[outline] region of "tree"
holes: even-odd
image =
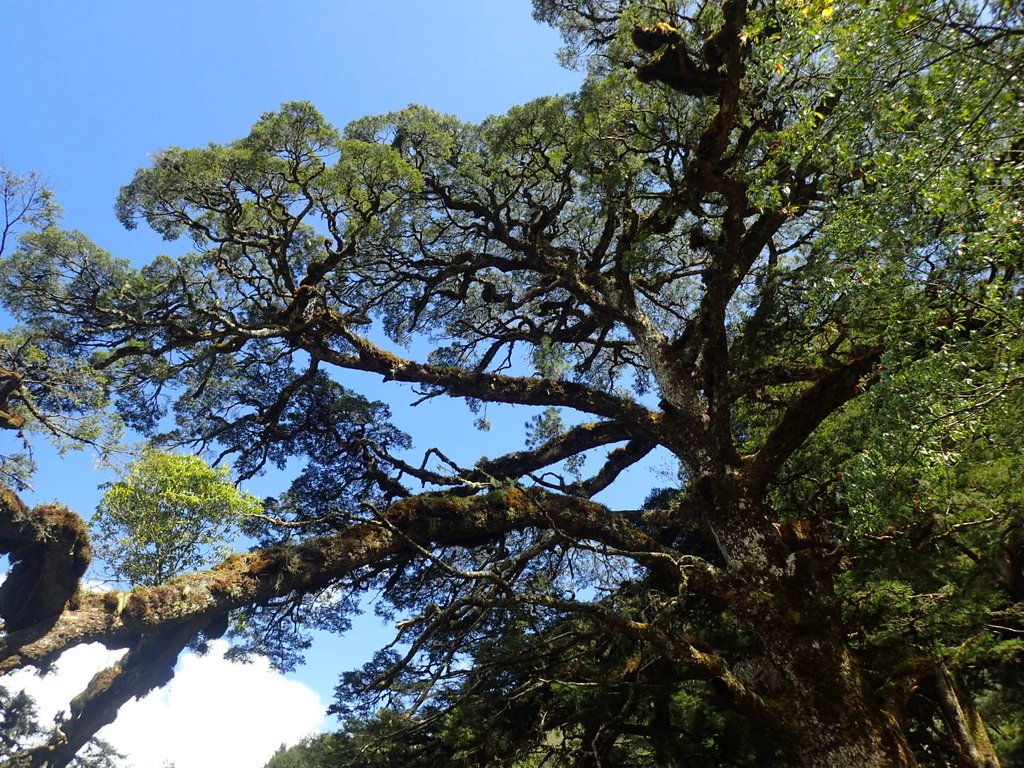
[[[0,456],[0,477],[5,485],[20,490],[25,488],[34,470],[28,433],[40,432],[52,438],[61,450],[69,450],[87,445],[93,446],[103,452],[117,441],[117,422],[103,412],[102,387],[95,372],[88,366],[75,363],[54,346],[55,340],[34,335],[26,328],[7,330],[0,334],[0,427],[18,434],[21,450]],[[19,176],[0,165],[0,256],[14,242],[19,233],[26,229],[44,229],[55,224],[60,214],[51,193],[36,174]]]
[[[535,16],[558,27],[590,75],[578,94],[536,100],[475,126],[421,107],[357,121],[338,133],[307,103],[285,104],[233,144],[163,151],[121,191],[117,212],[129,228],[143,221],[168,239],[191,238],[195,251],[137,268],[52,225],[24,235],[2,269],[6,307],[68,370],[88,372],[119,419],[159,441],[232,456],[242,479],[295,458],[306,461],[297,479],[250,531],[260,546],[211,568],[117,595],[76,589],[87,548],[80,520],[59,507],[29,511],[8,495],[0,515],[0,547],[15,564],[0,593],[2,670],[48,663],[71,645],[97,640],[129,652],[75,700],[62,743],[31,751],[31,766],[61,766],[129,698],[167,681],[184,646],[237,625],[237,642],[291,664],[304,627],[343,629],[355,595],[374,589],[398,624],[397,642],[339,685],[338,713],[401,736],[402,759],[441,754],[464,764],[511,764],[541,757],[572,765],[685,765],[699,749],[715,756],[722,728],[742,722],[745,751],[727,759],[807,766],[999,765],[983,716],[1019,729],[1020,708],[1003,683],[1020,675],[1022,619],[1021,478],[1021,264],[1024,20],[1010,4],[727,0],[698,4],[612,0],[534,0]],[[418,464],[384,404],[345,387],[346,371],[370,372],[434,396],[535,407],[525,444],[465,467],[437,448]],[[681,483],[659,509],[618,510],[593,500],[657,447],[679,459]],[[425,360],[396,353],[408,342],[427,339],[434,349]]]
[[[246,517],[261,513],[262,505],[255,497],[238,491],[231,482],[229,467],[211,468],[198,457],[163,452],[150,448],[128,467],[119,480],[109,483],[92,522],[98,541],[97,552],[115,576],[133,585],[158,585],[175,575],[214,564],[228,554],[223,542],[233,540]]]

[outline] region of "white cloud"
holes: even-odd
[[[206,655],[183,654],[171,683],[142,699],[125,704],[116,721],[98,734],[126,755],[132,768],[157,768],[171,762],[178,768],[260,768],[282,743],[290,744],[323,728],[325,709],[317,693],[303,684],[287,678],[272,669],[266,659],[256,658],[250,663],[229,662],[223,658],[228,643],[215,640]],[[59,710],[66,709],[69,698],[83,689],[94,673],[118,657],[97,644],[75,648],[62,656],[54,673],[41,679],[23,672],[11,674],[3,683],[12,691],[24,686],[36,699],[44,724]]]
[[[82,691],[96,672],[116,661],[125,651],[111,652],[98,643],[75,647],[63,654],[52,672],[44,677],[38,677],[32,669],[25,669],[12,673],[0,680],[0,684],[12,692],[21,689],[27,690],[36,701],[40,722],[47,727],[60,710],[67,712],[70,699]]]

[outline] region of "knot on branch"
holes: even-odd
[[[15,401],[23,397],[21,393],[23,382],[22,376],[17,372],[0,367],[0,429],[7,429],[19,431],[25,426],[26,421],[24,416],[18,412],[18,406]]]
[[[660,82],[676,90],[693,95],[712,95],[721,90],[726,76],[718,71],[723,62],[720,35],[716,34],[711,37],[697,56],[691,55],[683,36],[677,28],[664,21],[651,26],[640,26],[633,29],[631,36],[633,43],[640,51],[656,54],[652,59],[636,66],[636,75],[642,83]]]
[[[53,504],[41,505],[30,510],[16,494],[7,489],[0,489],[0,554],[10,555],[11,569],[0,588],[0,617],[3,621],[3,630],[9,633],[60,615],[77,591],[79,582],[91,559],[91,548],[87,528],[80,517],[65,507]]]
[[[665,22],[660,22],[650,26],[638,26],[632,30],[631,37],[634,44],[638,49],[650,53],[656,52],[662,46],[682,43],[683,39],[677,27]]]

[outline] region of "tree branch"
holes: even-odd
[[[77,592],[79,580],[84,573],[91,558],[91,549],[86,525],[77,515],[61,505],[42,505],[30,510],[12,491],[0,488],[0,553],[10,556],[11,569],[0,587],[0,617],[3,621],[3,631],[9,634],[58,617]]]
[[[133,646],[141,637],[185,625],[202,626],[231,610],[261,604],[291,593],[304,593],[328,586],[368,565],[407,550],[409,540],[420,545],[469,545],[527,528],[556,529],[576,538],[596,540],[631,556],[671,582],[680,580],[682,571],[673,552],[633,526],[629,520],[591,502],[532,489],[514,488],[469,498],[422,495],[397,501],[384,514],[389,526],[374,522],[357,523],[333,535],[282,547],[232,556],[211,570],[179,576],[159,586],[134,588],[131,592],[80,592],[75,603],[58,616],[9,632],[0,639],[0,674],[25,666],[45,667],[71,646],[98,641],[112,648]]]
[[[832,369],[792,401],[767,437],[763,445],[751,459],[745,471],[749,487],[757,494],[762,492],[781,466],[808,438],[826,418],[860,393],[859,382],[880,359],[883,349],[879,346],[863,350],[846,362]]]
[[[464,370],[456,367],[426,364],[402,358],[381,348],[364,337],[346,329],[341,334],[356,350],[356,354],[346,354],[330,348],[320,336],[303,336],[301,342],[304,349],[324,361],[342,368],[378,373],[385,379],[437,387],[450,396],[474,398],[488,402],[567,407],[607,418],[639,425],[653,424],[659,417],[630,399],[610,394],[575,382],[527,377],[518,377]]]

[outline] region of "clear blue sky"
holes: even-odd
[[[356,0],[156,2],[44,0],[6,0],[0,7],[0,62],[4,76],[0,122],[0,164],[19,174],[34,169],[51,185],[65,211],[65,226],[85,231],[101,246],[141,264],[168,246],[147,230],[123,231],[114,218],[113,203],[118,190],[153,151],[174,145],[191,146],[239,138],[261,113],[289,100],[310,99],[338,128],[363,115],[391,111],[416,102],[475,121],[537,96],[574,90],[581,74],[561,69],[554,55],[560,43],[555,32],[532,21],[529,0]],[[35,499],[58,499],[88,515],[95,504],[97,479],[87,456],[58,463],[44,454]],[[338,669],[349,665],[334,645],[316,649],[301,676],[329,699]],[[433,406],[396,416],[400,427],[435,434],[448,411],[430,411]],[[350,652],[362,654],[385,637],[363,628]],[[486,441],[502,437],[477,435],[476,456],[487,451]],[[268,494],[279,489],[269,477],[254,490]]]

